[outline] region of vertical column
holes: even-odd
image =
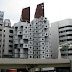
[[[24,58],[25,59],[29,58],[28,57],[28,26],[27,22],[26,22],[23,29],[23,43],[24,41],[23,46],[24,54],[23,52]]]
[[[28,52],[28,58],[32,59],[33,57],[33,27],[32,22],[30,25],[29,23],[28,30],[29,34],[28,35],[28,47],[29,45]]]
[[[34,24],[34,58],[40,58],[40,54],[39,49],[40,51],[39,46],[40,46],[39,43],[40,45],[39,40],[39,24],[37,19]]]
[[[14,42],[14,54],[15,58],[18,58],[19,57],[19,53],[18,44],[18,34],[17,36],[18,30],[18,26],[15,26],[14,29],[14,40],[13,38]]]
[[[44,31],[44,26],[43,17],[41,17],[39,23],[39,36],[40,48],[40,57],[41,59],[45,59],[45,44]]]
[[[45,44],[45,58],[48,58],[46,59],[51,58],[51,54],[50,45],[50,40],[49,35],[50,37],[49,28],[49,23],[47,19],[48,18],[44,18],[44,32]]]
[[[18,48],[17,48],[19,51],[18,56],[19,58],[23,58],[22,54],[23,55],[23,53],[21,53],[21,50],[22,46],[21,48],[21,43],[23,32],[23,26],[20,24],[19,24],[17,33],[18,39]]]

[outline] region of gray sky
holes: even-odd
[[[50,23],[61,20],[68,18],[72,18],[72,0],[0,0],[0,11],[4,11],[4,19],[10,19],[13,26],[13,24],[19,22],[21,14],[22,9],[27,7],[30,6],[31,10],[31,16],[30,14],[31,22],[34,18],[35,11],[36,9],[36,5],[40,3],[44,2],[45,13],[45,17],[47,17],[50,22]]]

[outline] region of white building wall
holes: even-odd
[[[64,19],[66,20],[62,20],[57,22],[52,23],[51,26],[50,30],[51,32],[51,44],[52,54],[52,58],[58,58],[58,51],[59,45],[67,43],[70,43],[71,45],[72,41],[72,19]],[[72,56],[70,53],[67,53],[67,57],[64,58],[70,58],[68,57]],[[70,49],[69,52],[71,51]]]
[[[28,23],[26,22],[20,22],[15,24],[14,25],[14,54],[16,58],[28,58]],[[17,52],[17,54],[15,50],[19,51]]]
[[[54,58],[58,58],[58,53],[59,41],[59,34],[58,27],[58,23],[52,23],[50,29],[51,36],[50,34],[51,38],[51,45],[52,57],[52,58],[56,59]]]
[[[3,50],[3,56],[12,56],[13,54],[13,29],[12,28],[4,27],[4,34],[3,41],[4,39],[3,44],[4,45],[3,48],[4,52]]]

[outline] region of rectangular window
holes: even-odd
[[[0,41],[1,43],[1,39]]]
[[[13,45],[9,45],[9,47],[13,47]]]
[[[0,29],[1,32],[3,30],[1,29]]]
[[[11,43],[13,43],[13,41],[11,40],[8,41]]]
[[[1,24],[0,24],[1,27],[3,25]]]
[[[13,36],[9,35],[10,38],[13,38]]]
[[[13,33],[13,30],[9,30],[10,33]]]
[[[9,52],[12,52],[12,50],[9,50]]]
[[[12,50],[9,50],[10,53],[12,53]]]
[[[5,35],[4,36],[5,38]]]
[[[0,34],[1,37],[3,35],[1,34]]]

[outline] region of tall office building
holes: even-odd
[[[66,20],[62,20],[57,22],[52,23],[51,26],[50,30],[51,34],[51,44],[52,54],[52,58],[58,58],[58,51],[59,45],[65,44],[66,43],[71,44],[72,42],[72,19],[64,19]],[[62,53],[62,57],[65,58],[71,58],[72,56],[72,52],[71,54],[72,49],[70,45],[69,50],[68,48],[65,52],[63,49]]]
[[[4,29],[3,37],[4,35],[3,40],[3,57],[7,58],[8,57],[12,57],[13,55],[13,28],[11,28],[11,23],[9,19],[5,19],[4,22],[4,27],[3,31]]]
[[[4,12],[0,11],[0,57],[2,57],[2,53],[3,43],[2,36],[3,38],[2,30],[3,32],[3,22],[4,16]]]
[[[28,58],[33,59],[33,58],[37,59],[35,58],[47,59],[51,58],[50,41],[49,43],[50,39],[49,41],[50,38],[49,37],[50,32],[49,34],[49,23],[47,19],[47,18],[44,17],[44,11],[43,13],[44,10],[42,12],[42,13],[38,11],[40,10],[38,9],[42,10],[43,8],[42,9],[43,4],[44,3],[37,5],[37,7],[34,20],[30,23],[28,22],[29,18],[28,17],[25,22],[24,20],[23,23],[21,19],[21,22],[15,23],[14,26],[14,51],[15,53],[14,54],[16,58]],[[21,12],[25,14],[26,12]],[[28,16],[30,14],[28,11],[27,13],[29,13]],[[25,11],[24,8],[23,11]],[[25,9],[27,9],[26,7]],[[25,18],[23,19],[25,20]]]

